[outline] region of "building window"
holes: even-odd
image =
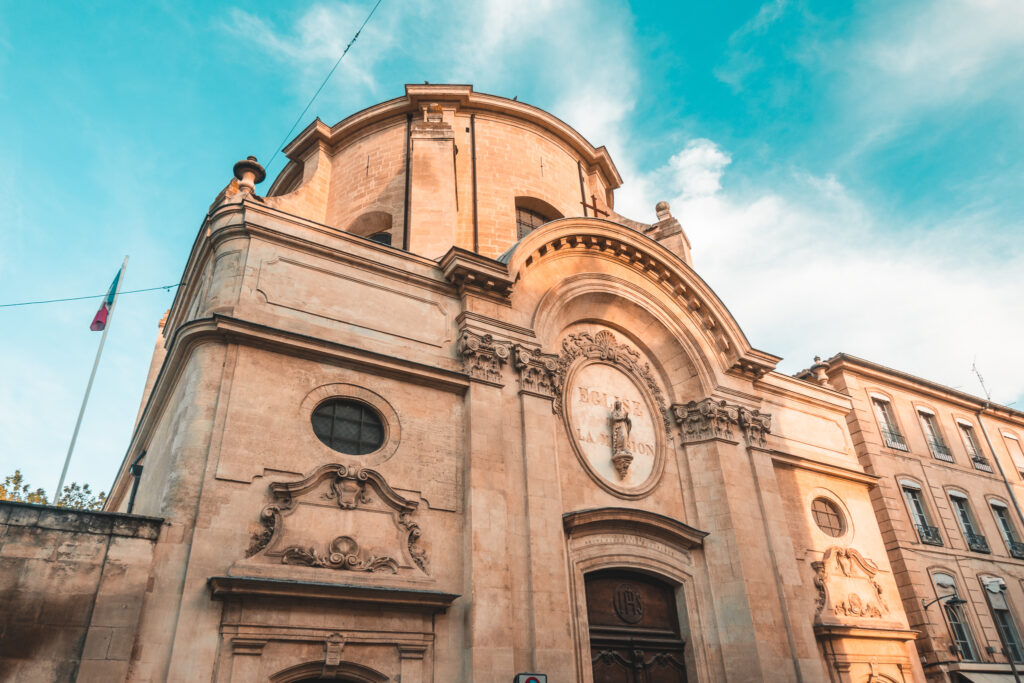
[[[947,462],[954,462],[951,452],[944,440],[939,429],[935,415],[924,411],[919,411],[919,416],[925,436],[932,454],[934,458]]]
[[[977,652],[974,640],[962,604],[950,604],[951,600],[940,600],[956,650],[962,660],[973,661],[977,660]],[[933,580],[937,591],[937,597],[943,598],[959,595],[952,575],[941,573],[933,576]]]
[[[547,217],[536,211],[520,207],[516,207],[517,239],[521,239],[538,227],[550,221]]]
[[[875,396],[872,400],[880,428],[885,444],[890,448],[906,451],[909,450],[905,440],[898,427],[889,401]]]
[[[370,240],[378,243],[386,245],[391,246],[392,240],[392,234],[388,231],[383,231],[372,234],[369,237]]]
[[[960,527],[970,550],[983,553],[989,553],[990,549],[984,536],[979,533],[967,499],[962,493],[951,493],[950,498]]]
[[[1014,436],[1003,433],[1004,441],[1019,476],[1024,480],[1024,451],[1018,439]]]
[[[1024,543],[1019,542],[1017,534],[1010,516],[1008,508],[1001,503],[993,501],[990,504],[1001,534],[1011,555],[1018,559],[1024,559]]]
[[[914,524],[921,542],[926,544],[938,546],[943,545],[938,529],[931,525],[922,496],[920,488],[915,484],[908,482],[903,482],[902,489]]]
[[[970,458],[976,469],[990,473],[993,471],[979,444],[972,425],[965,422],[958,422],[958,424],[965,447]]]
[[[981,581],[1002,645],[1004,654],[1015,662],[1024,662],[1024,648],[1021,644],[1020,634],[1006,598],[1006,584],[1001,578],[990,576],[981,576]]]
[[[833,502],[823,498],[816,498],[812,504],[812,514],[815,522],[820,529],[827,534],[833,537],[841,537],[845,532],[845,522],[843,517],[837,506]]]
[[[339,452],[352,455],[363,455],[377,450],[384,444],[385,430],[381,418],[374,409],[362,402],[349,399],[330,399],[317,406],[311,417],[314,432],[325,445]]]

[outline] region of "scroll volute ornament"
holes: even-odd
[[[283,563],[352,571],[399,573],[416,567],[425,574],[428,570],[426,551],[418,544],[421,534],[420,526],[411,518],[418,506],[418,501],[406,499],[389,486],[381,474],[371,469],[350,468],[340,464],[328,464],[298,482],[274,482],[268,487],[274,500],[260,512],[260,526],[254,533],[245,557],[265,556]],[[317,526],[334,531],[342,530],[347,532],[309,545],[309,534],[319,541]],[[295,543],[300,538],[307,543]]]
[[[814,583],[818,592],[817,603],[817,621],[824,623],[836,623],[852,619],[884,619],[891,613],[877,576],[882,570],[875,563],[852,548],[833,546],[826,551],[821,561],[811,563],[816,573]]]

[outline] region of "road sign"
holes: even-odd
[[[547,678],[546,674],[530,673],[518,673],[514,679],[514,683],[547,683]]]

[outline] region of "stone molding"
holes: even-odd
[[[617,533],[624,532],[668,542],[678,547],[689,549],[702,546],[703,540],[709,533],[697,529],[664,515],[634,508],[604,507],[563,513],[563,526],[569,537],[590,533]]]
[[[302,599],[331,602],[340,605],[386,608],[432,614],[445,612],[452,602],[462,596],[438,591],[389,586],[358,585],[290,580],[258,577],[230,576],[213,576],[206,581],[213,597],[219,599],[242,597],[249,598],[284,599]]]
[[[297,482],[274,482],[269,487],[274,502],[264,507],[260,514],[261,526],[254,533],[245,557],[260,555],[280,559],[281,563],[350,571],[371,572],[387,570],[397,574],[402,564],[395,557],[368,555],[360,549],[357,539],[347,535],[337,536],[328,543],[325,552],[313,547],[290,545],[283,547],[284,521],[295,509],[300,499],[309,494],[325,480],[329,480],[329,492],[324,495],[334,501],[340,510],[353,511],[372,502],[375,498],[392,511],[395,523],[411,559],[422,572],[428,573],[427,552],[417,544],[421,534],[419,525],[410,518],[418,506],[418,501],[406,499],[392,489],[378,472],[368,469],[350,468],[340,464],[329,464],[319,468],[311,475]]]
[[[440,260],[439,265],[446,279],[454,285],[460,294],[470,292],[506,302],[512,291],[513,281],[509,275],[507,265],[505,264],[458,247],[452,247]]]
[[[767,444],[766,436],[771,432],[771,414],[709,397],[699,401],[691,401],[686,404],[673,404],[672,409],[684,443],[693,443],[713,439],[735,440],[739,437],[734,433],[734,429],[741,433],[749,447],[765,449]]]
[[[508,342],[498,341],[489,333],[480,334],[464,329],[461,333],[457,343],[457,352],[462,359],[465,371],[472,379],[485,381],[501,385],[502,377],[502,366],[510,360],[512,352],[512,344]]]

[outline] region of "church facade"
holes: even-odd
[[[108,511],[163,521],[144,558],[149,572],[137,583],[138,607],[120,635],[132,642],[111,669],[111,645],[82,658],[77,680],[102,680],[102,670],[132,681],[511,681],[520,672],[544,674],[551,683],[768,681],[899,682],[926,680],[915,641],[924,626],[929,644],[943,636],[912,607],[928,581],[908,568],[898,548],[921,540],[879,515],[895,491],[865,445],[862,400],[848,390],[842,359],[796,378],[775,371],[779,358],[756,348],[695,267],[684,230],[663,202],[652,225],[617,215],[613,196],[622,181],[609,154],[548,113],[520,102],[474,92],[470,86],[409,85],[403,95],[328,126],[317,119],[284,149],[290,161],[263,196],[256,191],[265,173],[253,157],[235,164],[235,178],[210,207],[188,260],[181,289],[162,325],[137,425],[109,498]],[[948,667],[929,669],[929,678],[953,681]]]

